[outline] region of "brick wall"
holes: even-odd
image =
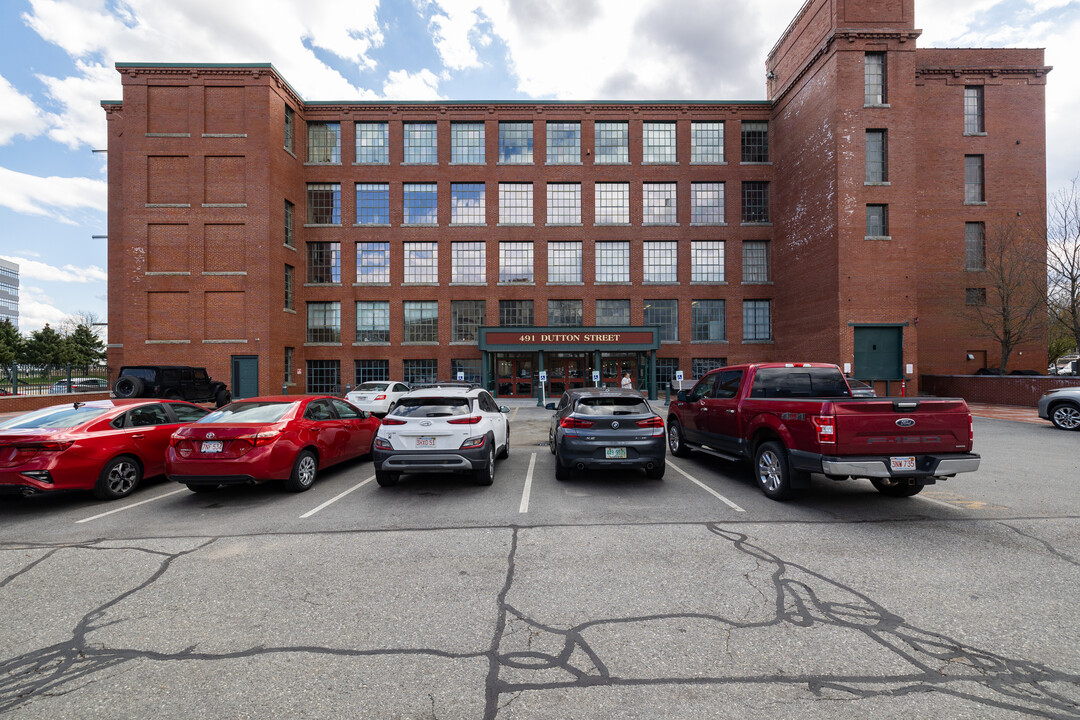
[[[921,394],[942,397],[963,397],[967,402],[1033,407],[1037,406],[1039,398],[1047,391],[1055,388],[1080,386],[1080,378],[1073,377],[1021,376],[930,375],[929,375],[922,375]]]

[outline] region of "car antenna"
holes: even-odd
[[[76,402],[73,402],[73,407],[76,411],[77,410],[85,404],[78,401],[74,401]]]

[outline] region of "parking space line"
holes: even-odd
[[[733,502],[704,484],[670,461],[666,463],[671,467],[697,485],[726,504],[737,512],[745,512],[745,510]]]
[[[300,519],[305,519],[313,515],[337,501],[374,480],[374,475],[350,488],[320,505],[300,516]]]
[[[528,512],[529,503],[531,491],[531,487],[536,457],[536,453],[532,453],[531,455],[526,477],[523,493],[519,509],[519,514]]]
[[[919,499],[943,506],[952,509],[958,509],[958,506],[951,503],[922,495]]]
[[[171,496],[184,492],[188,492],[187,488],[182,488],[155,497],[118,508],[77,521],[75,524],[79,524],[89,522],[97,519],[133,508]]]

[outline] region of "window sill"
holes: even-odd
[[[353,162],[352,165],[355,166],[385,166],[389,168],[390,164],[388,160],[387,161],[375,162]]]
[[[437,166],[439,162],[428,162],[401,162],[399,166],[408,166],[412,167],[421,166]]]
[[[865,236],[864,239],[870,241],[889,241],[892,239],[891,236]]]
[[[189,208],[191,207],[190,203],[146,203],[144,208]]]
[[[747,345],[759,345],[774,344],[774,340],[770,339],[757,340],[753,340],[743,339],[742,344]]]
[[[297,310],[290,308],[283,308],[283,312],[289,313],[295,315],[297,314]]]
[[[295,160],[296,156],[292,149],[291,149],[287,147],[283,147],[283,150],[288,154]]]
[[[331,283],[304,283],[303,287],[307,288],[312,287],[331,287],[343,287],[342,282],[335,282]]]
[[[870,187],[879,186],[891,186],[891,182],[887,181],[864,181],[864,186]]]
[[[478,161],[452,161],[448,164],[451,166],[483,166],[487,164],[485,160],[480,160]]]
[[[583,223],[579,222],[573,223],[569,223],[547,222],[546,225],[548,227],[584,227]]]
[[[890,104],[884,103],[886,104],[864,104],[864,109],[887,109],[892,108]]]
[[[192,342],[189,340],[146,340],[143,344],[150,345],[157,345],[180,344],[189,344]]]
[[[523,286],[528,287],[535,286],[535,282],[515,282],[512,281],[508,282],[501,282],[497,283],[498,286],[503,287]]]
[[[369,341],[367,342],[360,341],[356,342],[352,342],[352,346],[357,347],[369,347],[373,346],[378,347],[388,347],[392,344],[387,341]]]
[[[246,344],[249,342],[245,339],[205,339],[201,341],[204,344]]]
[[[661,345],[679,345],[682,343],[677,339],[666,339],[661,341]]]
[[[598,286],[628,286],[632,284],[630,281],[601,281],[597,280],[594,284]]]
[[[965,201],[962,205],[969,206],[987,206],[989,202],[985,201]]]
[[[594,161],[593,166],[629,166],[632,164],[628,161]]]
[[[486,222],[477,222],[473,223],[459,222],[452,222],[450,223],[450,227],[485,227],[487,226]]]
[[[677,160],[672,161],[657,161],[649,162],[643,161],[642,164],[644,166],[678,166],[679,164]]]
[[[546,166],[580,166],[584,164],[579,160],[575,162],[553,162],[547,161],[543,164]]]
[[[245,271],[202,271],[200,275],[207,276],[247,276],[248,273]]]
[[[340,223],[331,223],[327,224],[315,223],[306,223],[302,226],[305,228],[340,228],[344,226]]]
[[[744,222],[740,223],[740,227],[770,227],[774,224],[768,221],[766,222]]]
[[[488,286],[486,282],[451,282],[450,285],[452,287],[484,287]]]
[[[382,228],[387,228],[392,227],[390,223],[356,223],[352,225],[355,228],[361,227]]]
[[[618,223],[612,223],[596,222],[593,227],[632,227],[632,224],[630,222]]]
[[[341,166],[341,161],[328,161],[324,162],[312,161],[306,161],[302,164],[306,167],[315,166]]]
[[[724,221],[720,222],[710,223],[706,223],[698,222],[696,223],[692,222],[689,227],[727,227],[727,223]]]
[[[986,268],[985,267],[981,268],[965,268],[965,273],[981,273],[986,272]]]
[[[741,284],[745,286],[751,285],[756,286],[769,286],[774,285],[774,281],[747,281],[743,280]]]
[[[720,285],[724,286],[728,285],[728,281],[691,281],[690,285]]]
[[[500,161],[495,164],[498,166],[530,166],[536,164],[531,160],[527,161],[517,162],[510,162]]]
[[[339,342],[305,342],[303,347],[341,347],[343,343]]]
[[[440,344],[436,341],[404,341],[400,344],[403,346],[437,346]]]
[[[435,228],[439,227],[438,223],[413,223],[403,222],[401,227],[418,228]]]
[[[401,287],[438,287],[440,283],[436,282],[403,282]]]
[[[552,282],[549,281],[546,285],[550,287],[555,286],[567,287],[574,286],[582,286],[585,284],[581,281],[568,281],[564,282],[560,281]]]
[[[692,340],[691,343],[693,345],[730,345],[729,341],[726,339],[707,339],[705,340]]]
[[[643,222],[641,227],[678,227],[680,223],[676,222]]]
[[[247,203],[202,203],[202,208],[245,208],[248,206]]]
[[[692,166],[726,166],[728,163],[725,161],[691,161],[690,164]]]
[[[451,341],[449,344],[452,346],[477,346],[479,341],[475,340],[465,340]]]
[[[287,244],[289,243],[285,243],[284,242],[283,247],[294,252],[297,252],[297,248],[293,245]]]
[[[501,222],[496,225],[498,227],[535,227],[535,223],[503,223]]]
[[[155,138],[191,138],[191,133],[157,133],[147,132],[144,137]]]
[[[204,138],[246,138],[248,137],[246,133],[203,133],[202,136]]]
[[[676,286],[680,284],[678,281],[643,281],[642,284],[644,286]]]
[[[770,166],[773,164],[772,161],[740,161],[740,165],[745,166]]]
[[[985,131],[981,132],[967,132],[963,133],[963,137],[986,137],[988,134]]]
[[[352,284],[353,287],[389,287],[392,285],[388,282],[357,282]]]
[[[189,276],[192,274],[188,271],[178,272],[166,272],[162,271],[158,272],[156,271],[154,272],[145,272],[144,275],[148,277],[152,277],[173,276]]]

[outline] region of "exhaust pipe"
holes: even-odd
[[[583,462],[579,462],[576,466],[577,471],[584,471],[585,469],[585,465]]]
[[[35,488],[31,488],[27,487],[22,489],[21,493],[23,497],[30,497],[39,493]]]
[[[650,471],[654,469],[654,463],[650,462],[651,463],[647,463],[646,468],[647,470],[651,470]]]

